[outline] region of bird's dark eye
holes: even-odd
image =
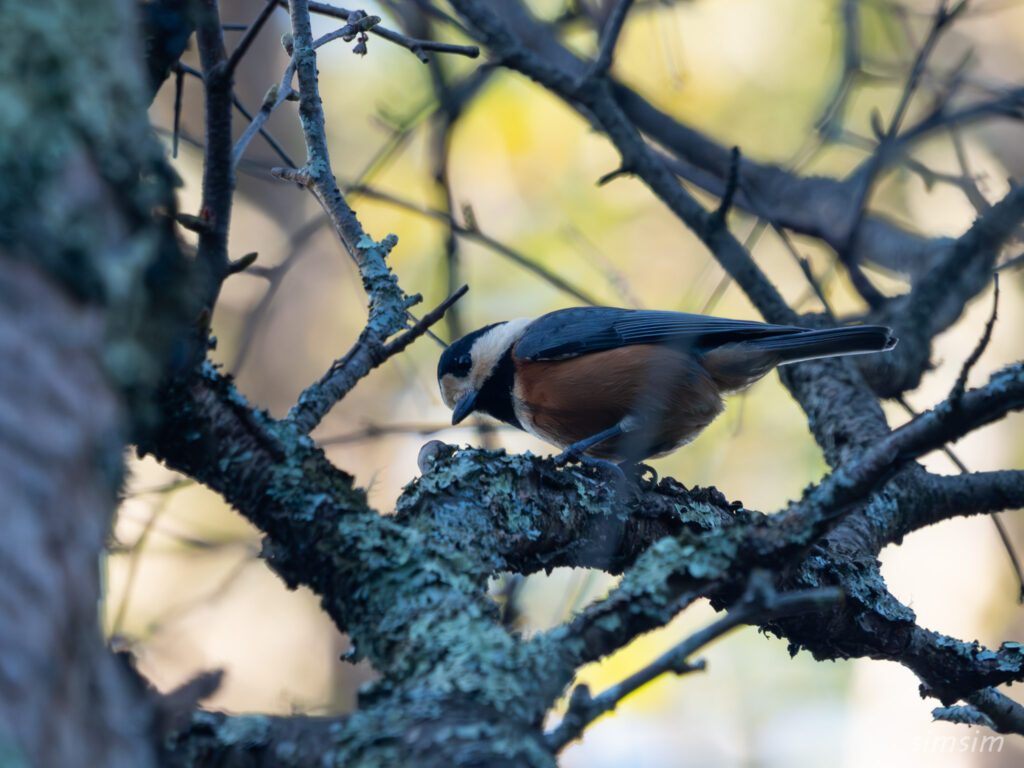
[[[455,374],[461,376],[468,374],[472,366],[472,357],[466,352],[455,359],[453,369]]]

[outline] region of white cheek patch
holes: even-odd
[[[481,389],[494,370],[501,358],[510,347],[523,336],[528,326],[533,322],[535,318],[517,318],[501,324],[482,336],[474,343],[470,353],[473,365],[470,375],[475,390]]]
[[[448,408],[453,409],[460,399],[473,388],[468,378],[459,378],[451,374],[445,374],[440,381],[440,387],[443,401]]]

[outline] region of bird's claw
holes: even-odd
[[[561,467],[574,460],[583,465],[597,468],[612,475],[622,482],[627,480],[625,473],[619,466],[612,462],[604,459],[587,456],[573,446],[570,446],[561,453],[554,457],[554,462],[556,466]]]

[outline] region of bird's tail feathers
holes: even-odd
[[[898,341],[889,328],[882,326],[863,325],[810,331],[747,341],[745,347],[779,354],[782,359],[778,365],[819,358],[876,352],[892,349]]]

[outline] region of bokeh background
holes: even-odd
[[[371,236],[399,235],[391,262],[407,292],[423,292],[426,307],[443,300],[453,279],[472,286],[440,337],[510,317],[531,316],[581,302],[492,246],[512,249],[601,303],[759,318],[698,241],[635,179],[594,182],[618,166],[615,151],[578,115],[524,77],[496,71],[472,100],[443,142],[431,69],[406,50],[372,37],[365,58],[339,40],[318,51],[333,167],[342,185],[368,186],[349,198]],[[107,631],[137,652],[142,671],[164,689],[203,669],[224,668],[226,681],[208,706],[235,712],[344,713],[373,672],[337,660],[346,647],[308,590],[289,591],[259,560],[260,535],[216,495],[147,460],[136,460],[105,565]],[[864,66],[879,76],[858,80],[829,142],[815,128],[842,76],[842,33],[837,0],[694,0],[638,3],[617,50],[615,72],[661,108],[747,156],[812,173],[842,176],[864,159],[872,109],[887,119],[901,93],[903,76],[929,24],[932,2],[861,3]],[[896,664],[866,661],[815,663],[806,653],[790,658],[785,643],[747,628],[707,648],[708,672],[657,681],[633,695],[563,754],[564,766],[756,766],[1021,765],[1024,747],[1010,737],[998,753],[979,753],[982,730],[930,723],[933,701],[918,698],[916,677]],[[250,400],[278,416],[352,344],[364,322],[366,301],[356,271],[309,193],[268,175],[282,161],[257,137],[240,169],[231,236],[232,257],[258,251],[257,268],[228,280],[214,317],[218,360]],[[512,429],[451,428],[434,380],[439,345],[426,337],[366,379],[332,411],[315,433],[336,465],[354,474],[383,514],[415,474],[418,447],[429,437],[544,454],[551,448]],[[945,522],[882,552],[883,573],[895,595],[912,607],[925,627],[992,645],[1024,635],[1013,574],[991,521],[983,517]],[[777,511],[826,470],[799,408],[773,375],[740,397],[698,441],[654,465],[687,484],[713,485],[756,510]],[[1024,82],[1024,2],[974,2],[930,60],[939,73],[968,56],[972,88]],[[977,215],[961,188],[904,168],[885,175],[871,201],[872,207],[925,236],[959,235]],[[567,570],[525,579],[516,592],[522,631],[530,633],[558,624],[615,583],[604,574]],[[957,133],[963,154],[981,192],[992,202],[1024,174],[1024,132],[1019,123],[992,121]],[[992,301],[986,293],[935,346],[936,368],[907,400],[921,410],[944,398],[983,329]],[[704,603],[579,676],[598,691],[628,675],[715,615]],[[991,344],[971,375],[976,384],[1002,364],[1021,358],[1024,311],[1020,270],[1004,271],[999,318]],[[1024,467],[1024,419],[1019,414],[969,436],[954,449],[971,470]],[[203,128],[201,85],[186,77],[177,159],[182,210],[198,212]],[[288,22],[282,10],[265,29],[239,70],[237,93],[253,111],[288,63],[278,39]],[[750,246],[758,262],[799,311],[822,308],[795,260],[774,234],[753,235]],[[838,315],[853,316],[864,309],[827,251],[810,239],[794,238]],[[940,134],[916,148],[913,158],[935,171],[959,175],[962,167],[950,134]],[[294,104],[287,103],[269,120],[268,129],[297,163],[305,157]],[[151,110],[170,147],[175,86],[167,83]],[[221,2],[223,21],[246,24],[259,12],[263,0]],[[441,73],[451,83],[466,77],[480,62],[440,56]],[[567,28],[566,41],[581,53],[594,51],[595,34],[579,24]],[[454,258],[446,247],[448,206],[462,228]],[[1024,549],[1024,521],[1013,512],[1003,516],[1019,550]],[[755,231],[755,220],[736,212],[730,224],[742,240]],[[552,19],[564,9],[558,0],[530,2],[537,14]],[[949,459],[937,452],[922,460],[932,471],[957,472]],[[871,272],[886,291],[901,291],[900,277]],[[399,26],[388,5],[370,3],[364,8]],[[930,103],[927,78],[910,118]],[[317,17],[313,33],[323,34],[341,23]],[[900,406],[885,406],[892,425],[908,418]],[[455,29],[441,27],[444,40],[465,41]],[[440,157],[449,186],[436,181]]]

